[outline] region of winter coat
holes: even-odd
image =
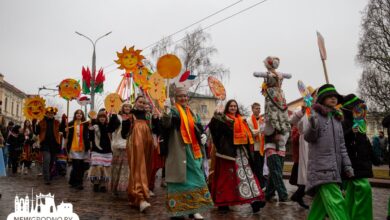
[[[354,170],[354,178],[369,178],[373,177],[372,164],[377,165],[380,163],[379,159],[374,155],[372,146],[368,138],[365,134],[359,132],[355,133],[352,131],[353,121],[352,113],[347,110],[343,110],[345,118],[343,122],[343,128],[346,148]],[[343,178],[348,179],[345,175]]]
[[[55,153],[57,153],[60,149],[60,123],[59,121],[52,118],[52,119],[45,117],[42,121],[41,120],[35,128],[34,132],[39,138],[40,150],[43,151],[49,151]],[[47,127],[51,127],[52,129],[50,132]]]
[[[92,148],[91,151],[92,151],[103,154],[110,153],[112,153],[110,134],[114,131],[114,127],[110,124],[103,124],[95,122],[96,123],[92,123],[93,125],[90,132],[89,133],[89,138],[92,144]]]
[[[226,116],[227,115],[215,113],[214,117],[211,120],[209,124],[209,128],[212,135],[212,139],[216,148],[216,156],[225,159],[235,161],[236,157],[237,151],[236,152],[237,147],[234,143],[233,138],[233,131],[234,121]],[[245,149],[249,152],[250,148],[249,144],[243,145]],[[246,123],[245,119],[243,123]]]
[[[164,113],[161,121],[161,125],[163,129],[167,131],[168,135],[162,139],[167,142],[168,149],[168,153],[166,158],[165,165],[166,170],[165,177],[166,182],[175,183],[182,183],[186,182],[186,169],[187,165],[186,150],[187,147],[191,148],[192,153],[192,146],[189,144],[185,144],[181,135],[180,128],[181,123],[180,116],[178,110],[173,106],[169,114]],[[200,122],[200,118],[191,111],[195,122],[195,134],[199,143],[201,144],[200,137],[203,132],[202,126]]]
[[[341,183],[341,176],[342,172],[348,172],[353,175],[353,169],[345,146],[343,130],[341,122],[342,118],[336,116],[332,116],[331,110],[323,105],[315,104],[313,107],[309,125],[304,135],[305,140],[309,143],[309,149],[308,166],[306,190],[308,195],[314,195],[317,187],[327,183]]]
[[[84,151],[87,152],[90,150],[90,146],[89,131],[89,127],[88,123],[81,124],[82,127],[83,125],[83,137]],[[70,121],[68,126],[70,127],[69,130],[69,134],[67,135],[64,130],[64,133],[65,137],[68,137],[67,144],[67,148],[68,152],[70,152],[74,134],[74,121]]]

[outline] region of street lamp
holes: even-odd
[[[96,55],[95,50],[97,41],[106,36],[107,36],[113,32],[111,31],[101,36],[94,41],[92,40],[88,37],[76,31],[75,33],[87,39],[92,43],[93,47],[92,65],[92,71],[91,88],[91,93],[90,91],[91,97],[91,110],[94,110],[94,106],[95,88],[95,81],[96,63]]]

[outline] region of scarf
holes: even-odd
[[[264,154],[264,134],[259,133],[259,134],[255,136],[255,140],[256,142],[260,142],[260,155],[263,156]],[[251,119],[255,130],[258,130],[259,128],[259,123],[261,124],[263,123],[262,118],[260,115],[258,122],[255,116],[253,115],[252,114]]]
[[[80,124],[80,121],[76,121],[72,124],[74,124],[74,131],[72,140],[71,151],[77,152],[81,152],[84,150],[83,137],[83,126],[84,125]]]
[[[236,116],[235,116],[231,114],[226,114],[230,119],[234,120],[233,131],[233,135],[234,145],[239,145],[248,144],[248,137],[249,139],[249,143],[252,144],[254,143],[253,137],[251,133],[247,124],[245,123],[244,122],[241,116],[242,115],[236,114]]]
[[[193,153],[195,159],[198,159],[202,157],[201,149],[196,137],[195,132],[195,122],[189,107],[186,107],[186,108],[185,112],[182,106],[176,103],[176,107],[178,110],[180,115],[180,119],[181,123],[180,128],[181,135],[183,139],[184,143],[193,145],[192,146]]]

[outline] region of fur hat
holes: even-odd
[[[343,100],[342,105],[344,108],[351,109],[355,106],[361,103],[364,103],[364,101],[359,98],[354,94],[350,93],[352,94],[349,94],[345,96],[344,96]]]
[[[176,87],[175,90],[175,96],[184,94],[187,95],[188,94],[188,90],[184,87]]]
[[[318,89],[317,96],[317,102],[321,104],[322,104],[326,97],[333,96],[335,96],[338,100],[338,104],[340,104],[343,102],[343,98],[336,90],[334,86],[335,85],[329,84],[324,84]]]

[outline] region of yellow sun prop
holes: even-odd
[[[114,61],[121,66],[117,67],[120,69],[125,69],[126,73],[134,72],[137,68],[143,66],[143,65],[142,61],[145,57],[140,54],[143,51],[141,50],[134,50],[134,46],[133,46],[128,49],[125,47],[123,48],[122,53],[117,52],[118,60]]]
[[[66,79],[62,81],[59,86],[59,95],[63,98],[70,101],[71,100],[75,99],[80,96],[81,91],[81,87],[77,80],[73,79]]]
[[[36,119],[38,120],[42,120],[45,114],[45,101],[43,98],[39,97],[33,97],[31,98],[27,98],[25,101],[23,111],[25,117],[30,120]]]

